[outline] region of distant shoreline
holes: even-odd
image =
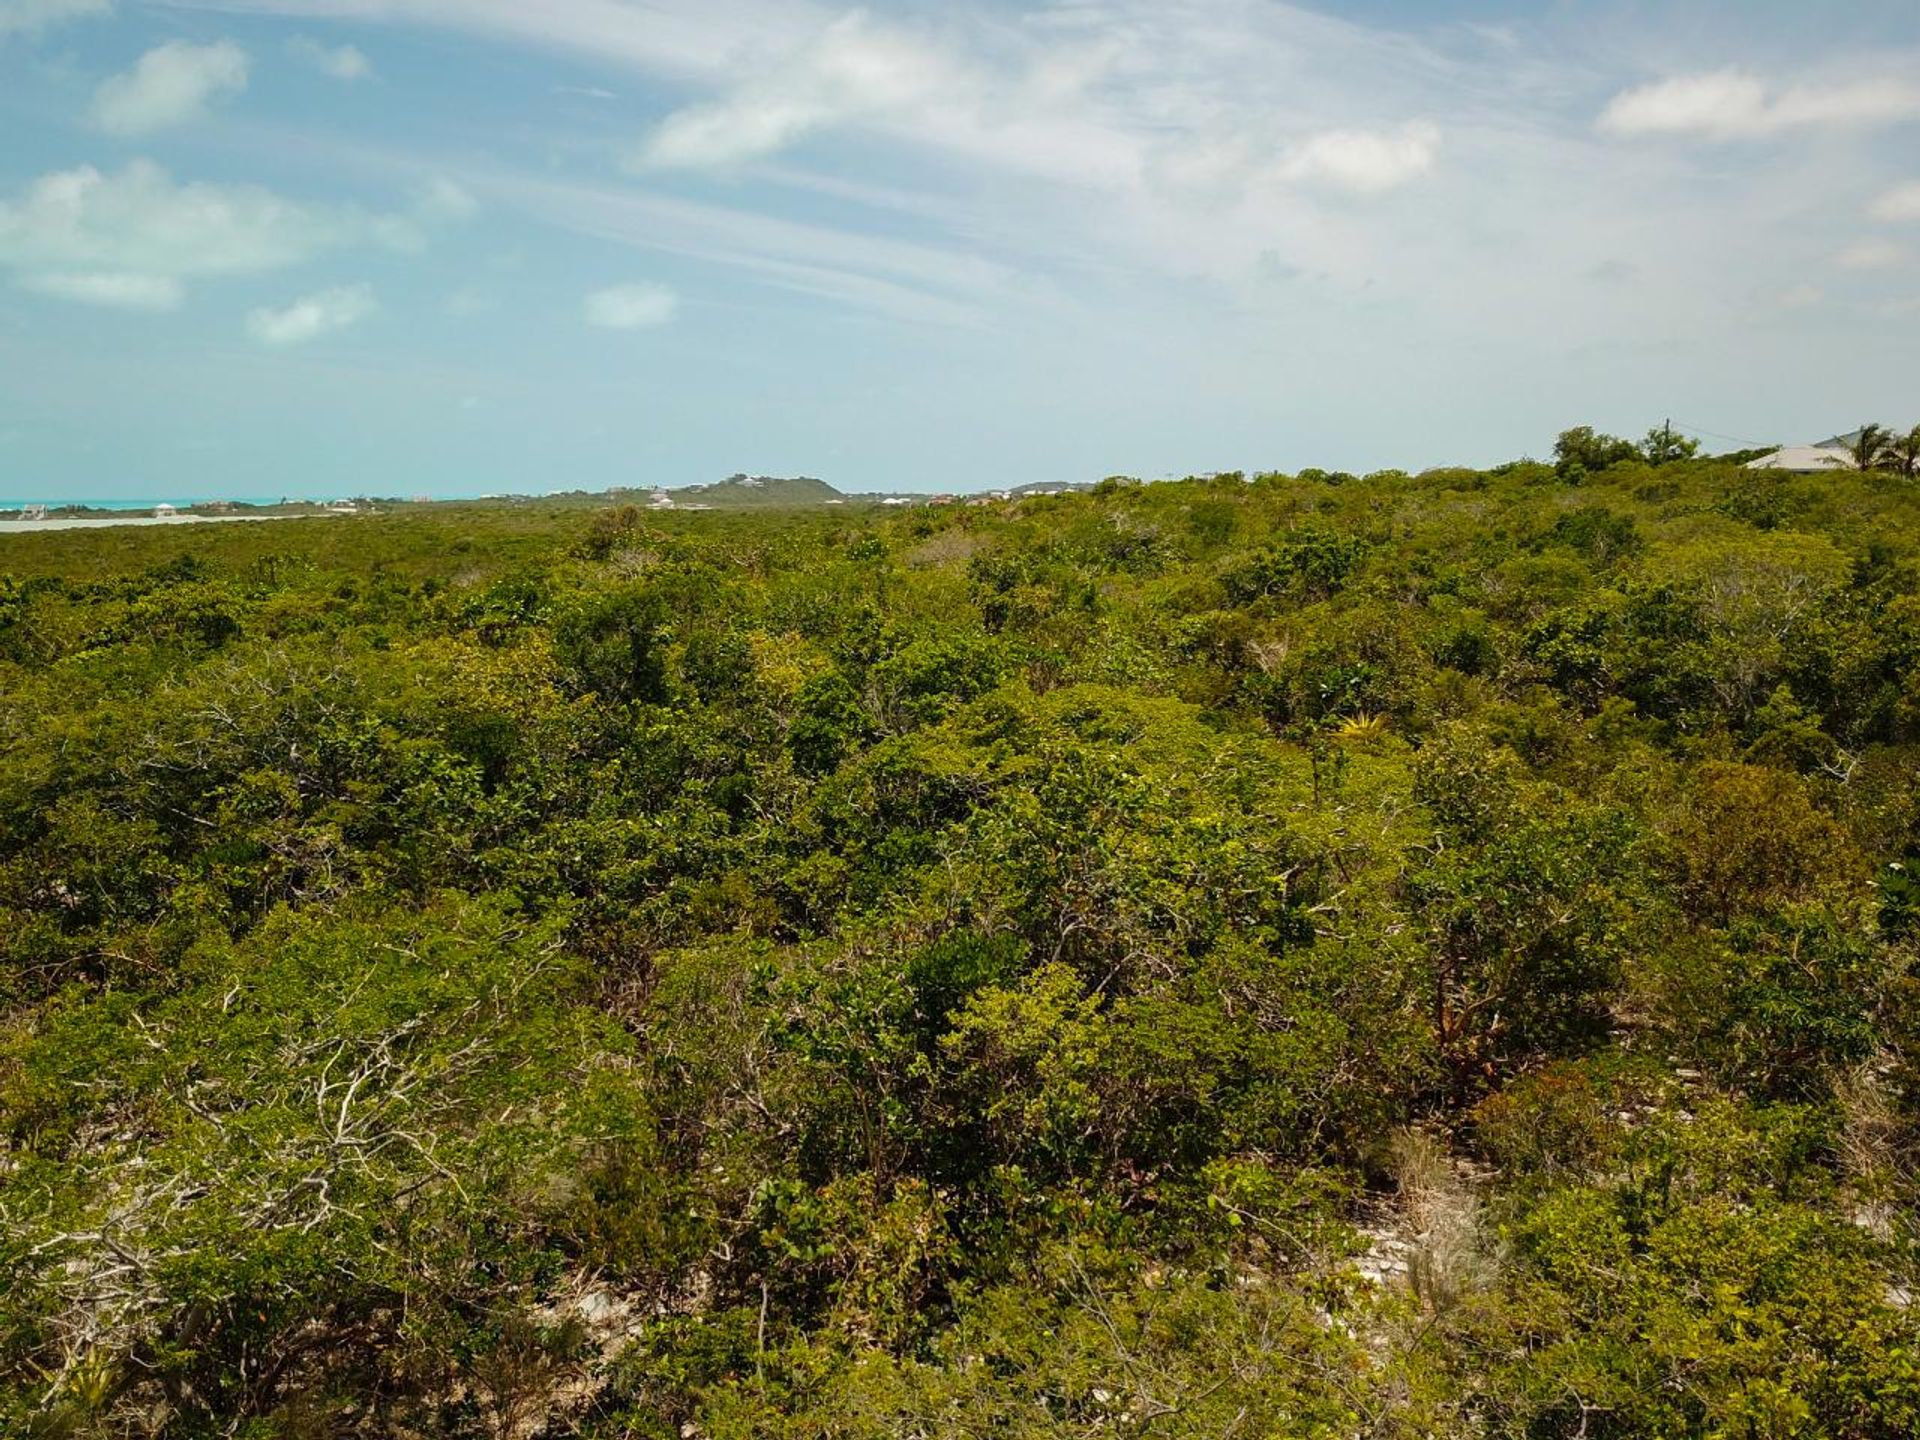
[[[227,523],[262,523],[271,521],[336,517],[340,512],[315,511],[297,514],[237,515],[211,515],[181,514],[172,516],[132,515],[109,517],[51,517],[37,520],[0,519],[0,534],[30,534],[48,531],[139,526],[172,526]]]

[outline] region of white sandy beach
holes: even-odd
[[[24,534],[60,530],[104,528],[135,526],[170,526],[223,523],[257,523],[269,521],[314,518],[329,518],[324,511],[306,515],[243,515],[221,516],[179,515],[168,517],[144,516],[108,517],[62,517],[39,520],[0,519],[0,534]]]

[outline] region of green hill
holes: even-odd
[[[720,482],[667,490],[677,509],[702,505],[714,508],[743,509],[798,508],[845,502],[847,497],[828,483],[814,477],[776,477],[736,474]]]

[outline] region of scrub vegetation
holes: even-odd
[[[1371,475],[1230,475],[980,505],[727,514],[444,507],[369,518],[0,538],[0,1432],[43,1437],[1173,1437],[1908,1437],[1920,1431],[1920,1075],[1920,490],[1895,468],[1801,478],[1570,431],[1556,463]]]

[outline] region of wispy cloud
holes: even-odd
[[[223,179],[252,170],[299,219],[264,223],[231,183],[180,199],[123,195],[116,161],[80,199],[72,232],[16,178],[0,189],[0,284],[129,311],[184,307],[234,269],[240,240],[276,246],[274,313],[326,286],[364,248],[417,253],[450,223],[474,228],[439,264],[360,270],[414,326],[364,324],[339,384],[361,385],[389,344],[396,371],[446,349],[467,372],[440,400],[525,388],[528,412],[594,422],[613,337],[589,330],[586,290],[624,278],[672,282],[682,328],[631,334],[644,351],[731,346],[769,374],[765,426],[885,460],[1008,456],[1031,447],[1107,465],[1348,460],[1477,453],[1488,435],[1526,444],[1577,418],[1616,428],[1685,394],[1718,429],[1823,432],[1819,410],[1893,392],[1901,372],[1897,325],[1836,339],[1850,316],[1893,314],[1920,257],[1920,194],[1888,188],[1911,181],[1920,24],[1893,0],[1839,7],[1646,4],[1625,0],[1508,9],[1500,29],[1460,23],[1473,4],[1340,6],[1328,0],[950,0],[142,0],[113,41],[135,57],[156,20],[198,40],[230,33],[257,50],[248,124],[219,127]],[[75,173],[60,89],[38,67],[14,109],[32,130],[14,174]],[[300,32],[373,58],[387,84],[300,83],[281,45]],[[162,324],[124,324],[128,352],[236,324],[211,305]],[[688,418],[726,403],[707,367],[693,359],[661,376]],[[991,436],[941,428],[960,412],[1008,417]],[[512,278],[488,272],[484,258],[506,248],[525,258]],[[194,260],[161,244],[175,223],[195,233]],[[619,313],[636,323],[661,313],[637,299]],[[436,173],[462,188],[409,190]]]
[[[1721,141],[1761,139],[1800,129],[1828,127],[1873,127],[1920,117],[1920,85],[1897,76],[1873,77],[1774,88],[1748,71],[1729,69],[1674,77],[1620,93],[1609,103],[1598,121],[1601,132],[1621,137],[1686,136]]]
[[[782,218],[743,207],[717,205],[610,183],[564,182],[540,175],[497,172],[468,177],[486,198],[576,233],[641,250],[672,254],[703,264],[743,271],[772,286],[829,299],[913,323],[978,327],[985,305],[1024,295],[1030,303],[1035,298],[1013,267],[975,252]]]
[[[1869,271],[1889,269],[1902,265],[1910,258],[1910,252],[1903,246],[1887,239],[1867,239],[1852,244],[1842,249],[1835,257],[1835,263],[1846,270]]]
[[[180,182],[152,161],[136,160],[115,173],[88,166],[42,176],[12,200],[0,200],[0,268],[12,270],[18,282],[48,295],[133,308],[167,309],[179,304],[188,282],[215,277],[262,274],[297,266],[327,251],[369,244],[403,252],[421,249],[450,206],[450,192],[430,189],[411,210],[386,214],[302,204],[260,186]]]
[[[74,20],[99,17],[112,11],[112,0],[0,0],[0,40],[11,34],[34,34],[59,24]]]
[[[1315,135],[1300,143],[1280,162],[1279,173],[1287,179],[1322,183],[1360,195],[1381,194],[1432,170],[1439,152],[1442,133],[1432,122],[1415,121],[1393,131],[1334,130]]]
[[[29,291],[69,301],[108,308],[155,313],[168,312],[179,308],[185,297],[185,286],[175,277],[96,271],[92,272],[31,272],[19,278],[19,286]]]
[[[414,214],[423,223],[429,225],[463,224],[473,219],[479,212],[479,202],[469,189],[446,176],[436,176],[419,191],[414,207]]]
[[[1252,183],[1297,181],[1363,195],[1380,193],[1438,165],[1438,126],[1400,98],[1461,75],[1419,43],[1292,5],[1229,0],[1076,0],[1044,6],[1013,19],[988,8],[952,9],[937,19],[826,7],[803,0],[713,0],[701,5],[604,0],[556,0],[534,8],[507,0],[332,0],[216,0],[222,7],[433,25],[578,55],[684,86],[696,94],[638,137],[630,157],[641,173],[740,168],[830,136],[868,137],[956,163],[1083,188],[1122,192],[1207,164],[1207,154],[1252,141],[1236,167]]]
[[[1608,332],[1642,304],[1667,328],[1725,322],[1734,308],[1799,280],[1751,246],[1730,263],[1721,239],[1809,207],[1862,208],[1864,177],[1832,163],[1796,179],[1791,196],[1752,183],[1702,190],[1677,157],[1649,176],[1645,154],[1607,143],[1625,135],[1790,134],[1884,123],[1908,104],[1894,55],[1867,74],[1803,66],[1793,86],[1712,70],[1705,86],[1666,82],[1621,94],[1597,136],[1573,108],[1592,71],[1543,47],[1534,24],[1493,37],[1456,26],[1409,32],[1271,0],[1064,0],[1011,12],[992,6],[852,12],[796,0],[554,0],[539,7],[483,0],[220,0],[221,5],[436,26],[583,58],[636,74],[635,94],[677,97],[633,142],[634,186],[532,165],[461,175],[484,199],[579,233],[744,271],[763,283],[915,323],[1009,328],[1073,295],[1095,306],[1198,280],[1240,315],[1265,316],[1279,301],[1276,276],[1288,276],[1288,305],[1311,293],[1404,305],[1408,322],[1565,333],[1546,319],[1559,303]],[[1634,306],[1571,282],[1608,263],[1632,269]],[[695,202],[709,171],[728,179],[738,203]],[[1800,271],[1851,242],[1837,230],[1796,257]],[[1602,198],[1624,192],[1659,195],[1659,217]]]
[[[719,99],[690,106],[669,116],[643,146],[638,157],[642,165],[673,167],[727,166],[771,156],[819,130],[890,115],[897,117],[924,106],[961,104],[972,79],[937,49],[857,11],[836,19],[813,39]]]
[[[303,297],[282,308],[261,308],[250,312],[247,322],[248,334],[261,344],[275,349],[305,344],[352,327],[378,312],[378,304],[369,285],[360,284],[333,288]]]
[[[107,133],[124,137],[143,136],[202,118],[214,101],[229,98],[247,89],[250,61],[241,47],[226,41],[204,45],[175,41],[146,52],[131,71],[108,78],[95,92],[91,113],[94,124]]]
[[[371,62],[362,50],[351,44],[335,46],[324,44],[309,37],[301,36],[288,41],[287,52],[294,58],[328,78],[347,84],[355,83],[371,78],[374,72]]]
[[[1911,182],[1887,190],[1877,197],[1869,208],[1872,219],[1887,223],[1920,222],[1920,182]]]
[[[656,328],[669,323],[677,313],[680,301],[674,290],[662,285],[647,283],[621,285],[600,290],[587,296],[583,304],[584,319],[593,327],[611,330],[632,330]]]
[[[677,4],[667,0],[491,0],[169,0],[178,9],[307,17],[324,21],[418,25],[468,33],[515,46],[687,78],[712,78],[739,64],[744,51],[786,45],[832,17],[833,12],[807,0],[704,0],[698,4]]]

